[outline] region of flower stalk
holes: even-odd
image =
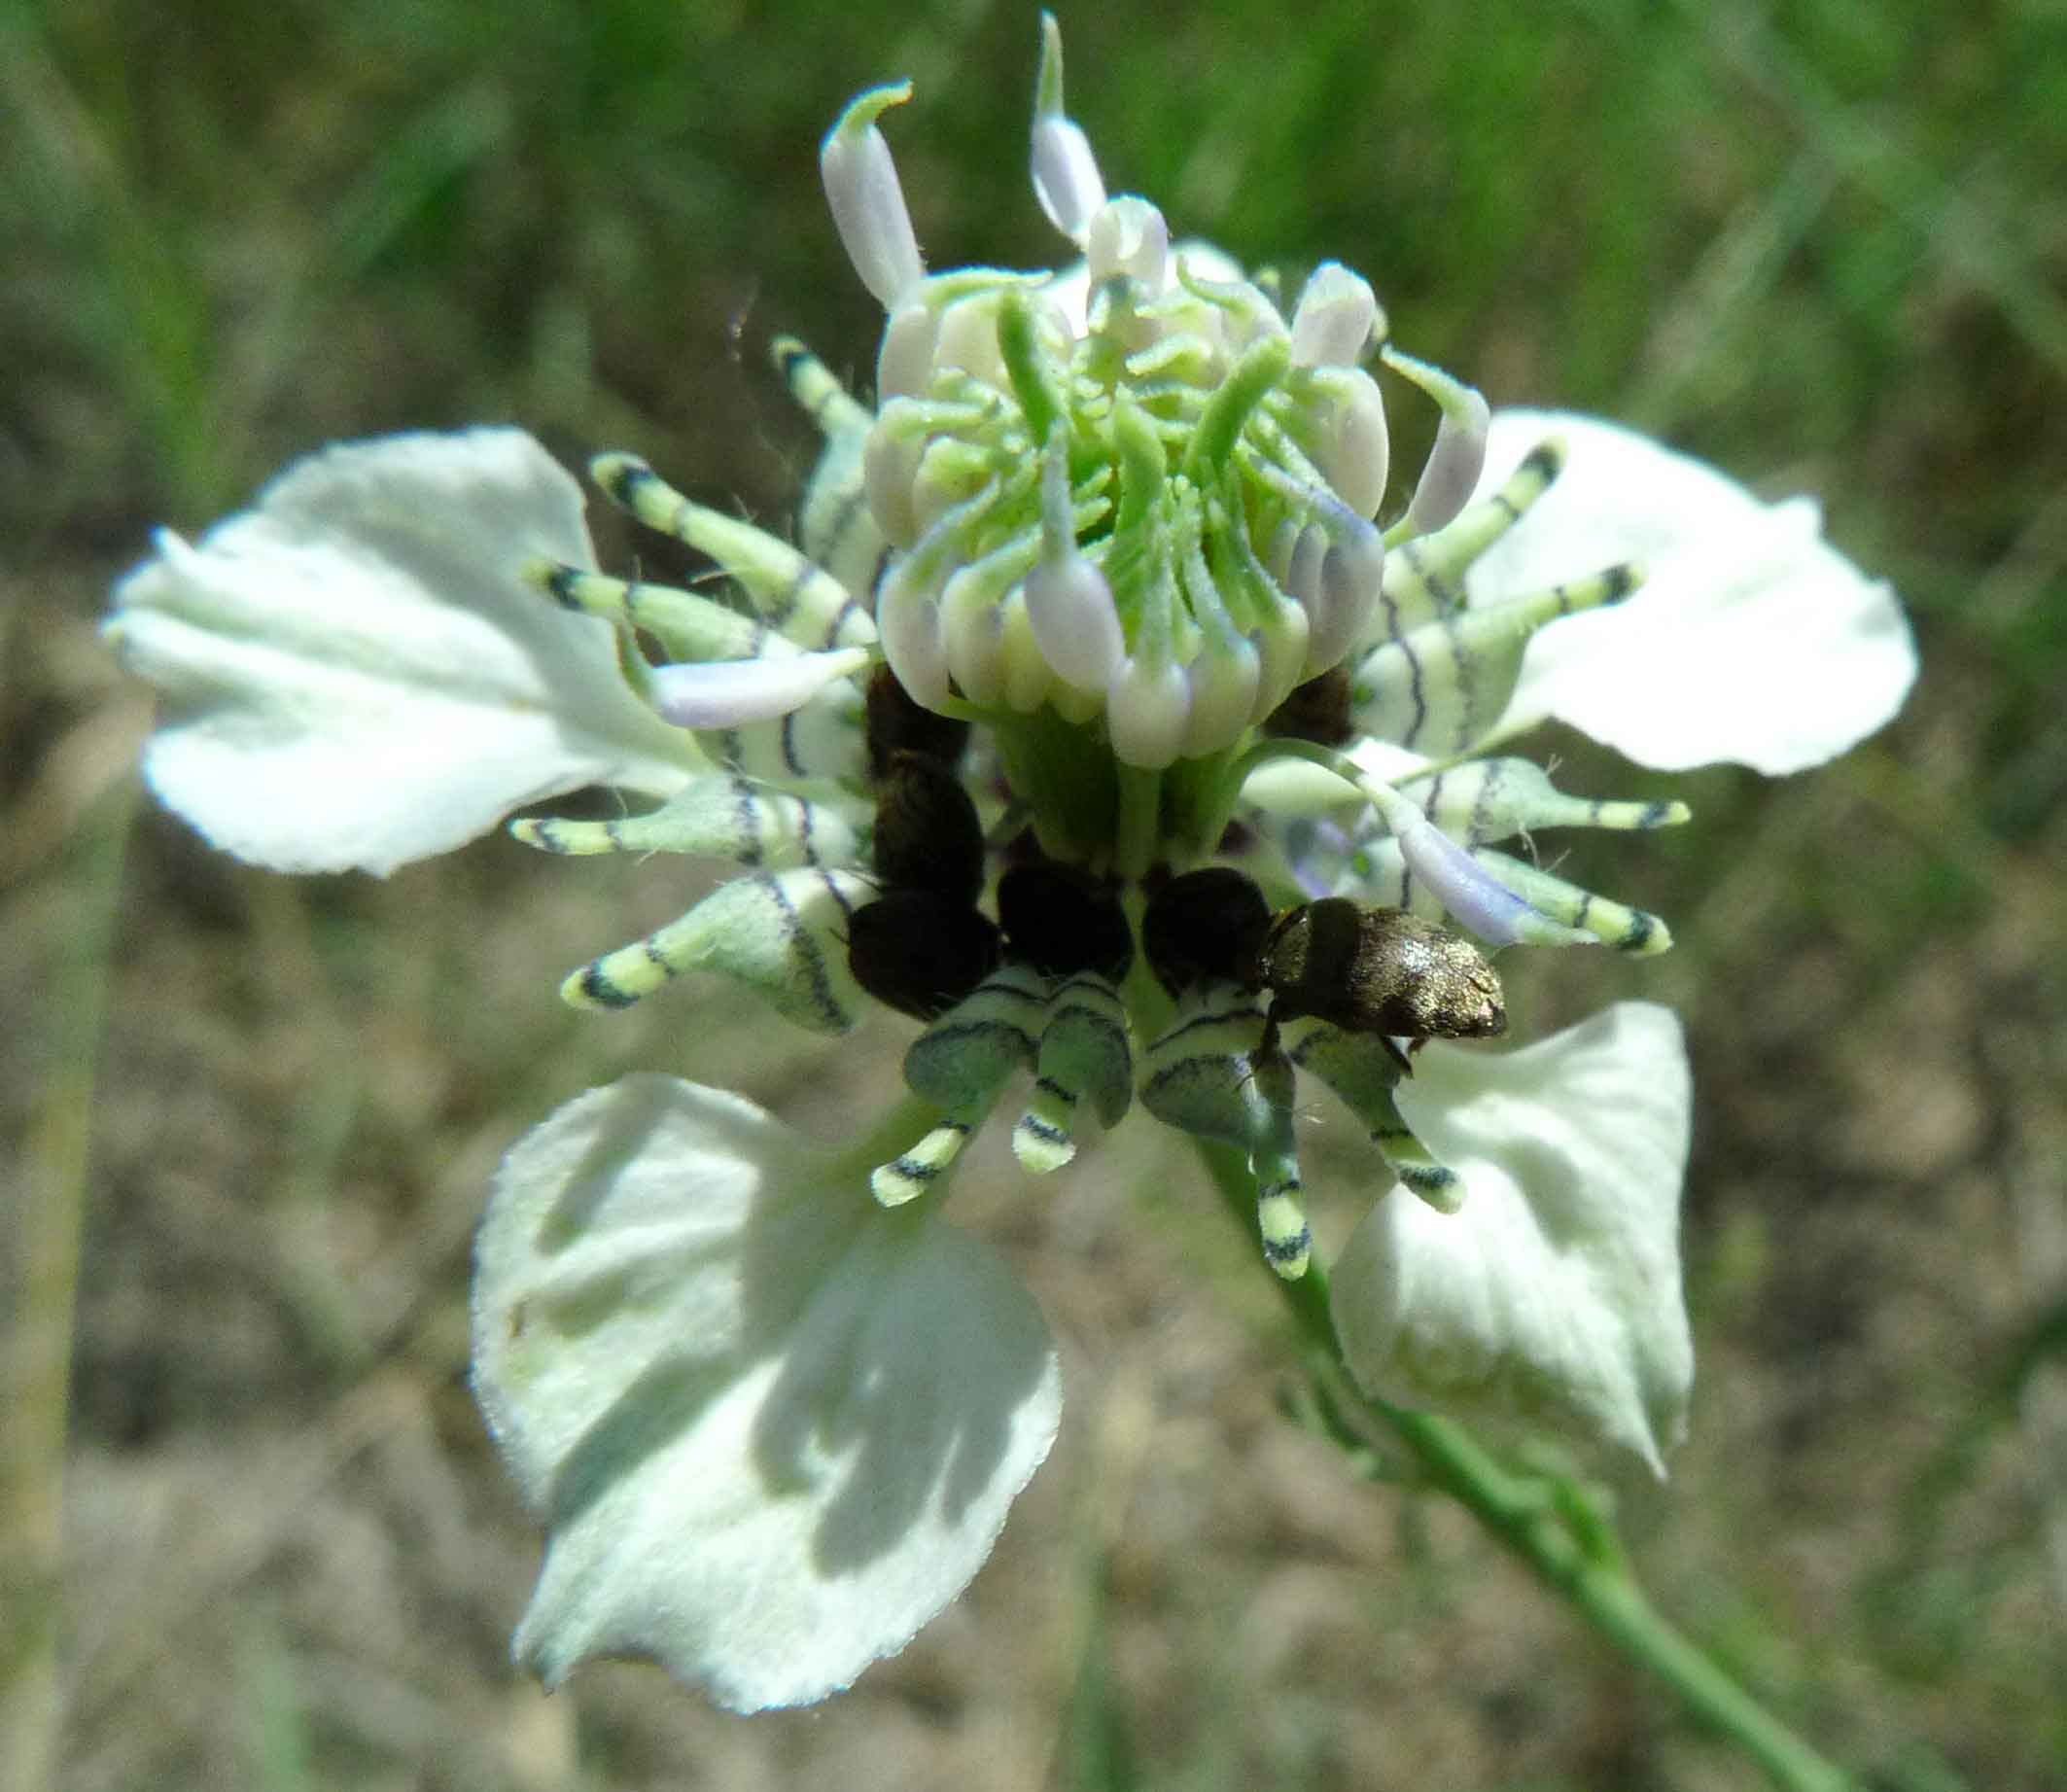
[[[1406,1449],[1431,1485],[1458,1502],[1499,1543],[1613,1647],[1666,1687],[1694,1716],[1751,1758],[1783,1792],[1858,1792],[1860,1782],[1802,1739],[1651,1604],[1597,1500],[1577,1480],[1537,1470],[1518,1474],[1500,1464],[1460,1423],[1430,1412],[1410,1410],[1356,1389],[1342,1362],[1325,1270],[1316,1262],[1298,1280],[1276,1279],[1279,1293],[1296,1326],[1324,1408],[1347,1418],[1368,1447],[1388,1438]],[[1202,1140],[1195,1147],[1228,1212],[1244,1234],[1253,1224],[1258,1185],[1239,1151]]]

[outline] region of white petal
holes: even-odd
[[[1401,1112],[1437,1159],[1460,1172],[1466,1193],[1461,1211],[1446,1215],[1395,1186],[1357,1227],[1333,1274],[1333,1315],[1349,1367],[1367,1389],[1398,1403],[1574,1430],[1631,1450],[1663,1476],[1663,1453],[1683,1437],[1694,1365],[1678,1260],[1678,1205],[1689,1141],[1691,1080],[1679,1026],[1669,1010],[1648,1003],[1621,1003],[1569,1031],[1520,1051],[1495,1055],[1433,1043],[1417,1056],[1417,1074],[1395,1092]]]
[[[592,1656],[648,1656],[738,1710],[810,1703],[845,1686],[871,1662],[897,1650],[962,1590],[990,1552],[1010,1502],[1047,1454],[1061,1410],[1057,1360],[1034,1304],[989,1247],[914,1209],[888,1213],[869,1197],[865,1169],[840,1175],[827,1156],[742,1098],[648,1074],[579,1097],[523,1139],[505,1161],[478,1241],[474,1307],[475,1390],[517,1481],[550,1532],[543,1574],[514,1647],[552,1685]]]
[[[281,870],[388,870],[475,838],[519,805],[590,783],[668,793],[702,763],[690,740],[658,720],[625,684],[609,623],[557,609],[515,573],[534,556],[593,568],[578,484],[526,434],[502,428],[448,435],[408,435],[333,447],[299,463],[263,491],[258,508],[219,523],[196,546],[161,533],[157,555],[119,583],[108,632],[128,665],[163,691],[166,714],[145,755],[146,776],[160,798],[227,852]]]
[[[1669,770],[1727,760],[1777,775],[1824,762],[1878,728],[1899,710],[1917,669],[1910,630],[1890,585],[1870,580],[1820,538],[1818,509],[1806,498],[1769,506],[1715,470],[1615,424],[1562,412],[1502,411],[1494,414],[1480,498],[1496,489],[1530,448],[1550,434],[1564,437],[1571,453],[1563,474],[1518,526],[1472,566],[1466,580],[1474,604],[1513,596],[1634,558],[1650,570],[1644,589],[1624,606],[1557,622],[1531,640],[1502,734],[1555,716],[1642,763]]]

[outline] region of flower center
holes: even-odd
[[[1384,542],[1372,520],[1386,475],[1386,422],[1376,383],[1356,366],[1378,313],[1362,282],[1332,266],[1309,284],[1336,313],[1332,336],[1302,311],[1289,327],[1269,296],[1208,251],[1169,253],[1162,216],[1142,199],[1120,197],[1094,215],[1081,278],[1039,282],[985,269],[927,280],[892,313],[881,359],[883,400],[864,451],[865,488],[875,520],[896,551],[879,590],[877,615],[892,666],[920,702],[1030,715],[1046,704],[1077,725],[1102,716],[1115,757],[1147,770],[1222,752],[1273,713],[1298,685],[1338,664],[1360,637],[1380,595]]]

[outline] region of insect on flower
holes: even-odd
[[[1270,1027],[1307,1017],[1385,1040],[1404,1074],[1412,1072],[1392,1039],[1494,1037],[1506,1030],[1504,996],[1497,974],[1483,953],[1456,932],[1401,910],[1331,896],[1271,913],[1258,887],[1240,870],[1217,865],[1174,878],[1152,898],[1143,921],[1144,945],[1151,966],[1174,998],[1205,979],[1232,980],[1252,993],[1271,992]]]

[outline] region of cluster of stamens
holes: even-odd
[[[1309,1262],[1292,1124],[1299,1070],[1339,1095],[1404,1185],[1447,1212],[1464,1191],[1407,1126],[1392,1096],[1420,1041],[1495,1036],[1507,1021],[1500,982],[1480,948],[1433,918],[1448,914],[1488,946],[1602,942],[1645,954],[1670,943],[1663,925],[1498,848],[1544,826],[1651,828],[1686,820],[1685,806],[1568,797],[1527,760],[1488,756],[1531,634],[1559,617],[1626,599],[1641,580],[1630,567],[1482,604],[1465,602],[1462,576],[1549,488],[1562,458],[1547,441],[1476,504],[1489,414],[1476,392],[1389,349],[1370,287],[1332,263],[1309,278],[1287,322],[1271,291],[1210,249],[1171,248],[1161,213],[1139,197],[1108,199],[1081,131],[1062,113],[1060,51],[1048,20],[1034,137],[1034,185],[1050,219],[1085,255],[1076,274],[925,273],[877,117],[906,89],[862,94],[824,141],[825,189],[854,264],[889,314],[871,412],[797,343],[776,344],[777,366],[826,439],[794,545],[682,496],[629,454],[595,461],[597,483],[631,515],[718,561],[732,586],[712,596],[540,561],[530,576],[556,602],[614,621],[624,674],[665,720],[693,731],[711,765],[654,812],[604,822],[526,818],[516,836],[551,853],[670,852],[729,858],[742,868],[680,919],[574,971],[562,995],[582,1007],[622,1008],[689,969],[728,973],[807,1029],[845,1034],[875,1001],[926,1024],[904,1058],[905,1080],[940,1116],[872,1176],[877,1199],[901,1205],[933,1188],[1019,1073],[1033,1080],[1011,1142],[1024,1169],[1044,1175],[1070,1161],[1085,1115],[1115,1125],[1137,1097],[1159,1120],[1244,1151],[1257,1182],[1264,1254],[1286,1277]],[[1442,406],[1437,441],[1404,514],[1380,529],[1388,455],[1384,404],[1363,361],[1374,350]],[[1321,778],[1321,809],[1299,820],[1265,787],[1283,770]],[[1255,860],[1216,865],[1242,817],[1268,823]],[[1354,744],[1400,749],[1397,773],[1381,779]]]
[[[875,522],[893,551],[876,600],[885,652],[900,683],[927,706],[1032,714],[1047,704],[1075,723],[1102,716],[1118,760],[1151,769],[1223,751],[1360,641],[1381,595],[1386,540],[1373,521],[1385,489],[1389,447],[1383,396],[1361,363],[1384,335],[1384,319],[1367,283],[1336,263],[1314,272],[1288,323],[1272,294],[1210,248],[1172,246],[1163,214],[1139,196],[1108,198],[1081,131],[1062,113],[1060,51],[1050,24],[1034,128],[1035,185],[1051,219],[1084,253],[1082,269],[1062,279],[979,268],[926,277],[876,118],[909,89],[881,88],[859,97],[825,141],[826,187],[854,262],[889,311],[878,368],[878,410],[863,451],[864,488]],[[1484,401],[1444,374],[1385,350],[1387,361],[1444,404],[1445,426],[1408,520],[1417,533],[1446,522],[1469,494],[1483,449]]]

